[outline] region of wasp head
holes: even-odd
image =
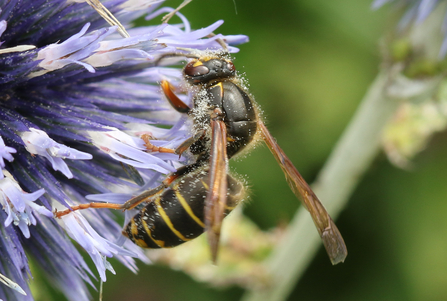
[[[209,83],[211,81],[217,81],[235,76],[236,69],[233,63],[229,60],[217,58],[207,59],[200,58],[192,61],[187,64],[184,69],[184,74],[187,81],[191,84],[196,85]]]

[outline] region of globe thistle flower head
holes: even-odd
[[[117,0],[101,1],[109,11],[120,20],[123,26],[109,26],[99,14],[83,1],[59,0],[36,0],[30,1],[0,0],[0,192],[2,232],[0,238],[0,276],[9,287],[0,285],[0,300],[33,300],[28,285],[30,271],[26,250],[30,254],[54,286],[61,290],[69,300],[86,300],[90,298],[86,287],[98,274],[101,281],[106,281],[106,270],[114,272],[107,258],[115,257],[130,269],[136,271],[135,258],[148,262],[141,249],[121,235],[122,226],[115,221],[115,213],[108,210],[86,210],[74,212],[57,219],[53,217],[53,211],[94,201],[123,203],[144,189],[156,186],[165,175],[188,163],[191,158],[168,153],[148,152],[142,134],[154,138],[149,142],[156,146],[174,148],[191,136],[190,121],[173,110],[161,94],[158,82],[166,78],[175,87],[182,88],[182,71],[169,65],[170,60],[163,61],[163,66],[154,63],[163,53],[220,50],[220,39],[234,45],[247,41],[246,36],[238,35],[233,36],[211,35],[224,21],[219,21],[203,29],[192,30],[186,18],[180,15],[183,24],[173,25],[167,24],[131,28],[130,24],[134,19],[146,15],[148,20],[173,9],[165,8],[154,11],[163,1],[137,1]],[[93,260],[98,273],[90,271],[74,244],[81,246]],[[142,179],[142,187],[137,185],[134,178],[124,172],[126,168]],[[180,96],[186,103],[190,103],[189,94]],[[120,37],[125,27],[129,37]],[[237,48],[229,46],[228,52],[236,52]],[[133,212],[126,212],[127,221]]]

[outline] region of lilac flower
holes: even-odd
[[[92,155],[87,153],[81,152],[56,142],[47,135],[44,131],[32,128],[29,128],[30,132],[22,132],[20,135],[25,145],[26,150],[31,154],[43,156],[49,160],[54,170],[59,170],[68,178],[74,178],[66,163],[61,158],[67,159],[88,160],[92,159]]]
[[[376,10],[387,3],[394,3],[398,6],[406,9],[406,13],[404,15],[401,19],[399,25],[399,29],[403,29],[413,24],[417,25],[421,23],[426,20],[429,15],[435,10],[442,1],[436,0],[374,0],[372,4],[372,8]],[[440,58],[443,58],[447,53],[447,11],[444,14],[444,19],[440,28],[442,32],[439,33],[443,35],[443,42],[440,51]]]
[[[42,189],[38,190],[32,193],[27,193],[21,190],[20,185],[12,179],[10,173],[6,172],[8,176],[0,180],[0,202],[2,205],[3,209],[8,215],[7,219],[4,222],[4,226],[7,227],[14,221],[14,225],[18,226],[25,238],[30,238],[30,233],[28,228],[29,224],[36,225],[36,220],[33,213],[41,214],[51,218],[53,216],[52,212],[43,207],[33,203],[44,194],[46,190]]]
[[[3,168],[5,167],[5,163],[4,161],[5,159],[9,161],[10,162],[12,162],[14,158],[13,159],[12,153],[16,153],[16,151],[14,148],[6,146],[4,143],[3,139],[0,137],[0,166],[2,170],[1,169],[0,175],[0,179],[2,179],[4,177],[3,172]]]
[[[113,257],[113,255],[119,254],[123,256],[128,256],[137,257],[135,254],[110,242],[102,237],[93,229],[85,218],[78,212],[61,217],[69,236],[76,241],[86,250],[93,260],[98,269],[102,281],[106,281],[105,269],[110,270],[114,275],[115,273],[111,265],[106,261],[106,257]]]
[[[164,8],[154,12],[163,0],[107,0],[101,1],[123,24],[130,36],[124,39],[120,36],[118,26],[110,26],[85,1],[59,0],[0,0],[0,201],[2,208],[0,215],[1,228],[0,247],[0,283],[0,300],[33,300],[28,285],[31,274],[25,250],[32,254],[37,264],[45,267],[43,272],[57,288],[61,290],[69,300],[86,300],[90,298],[85,284],[93,285],[92,278],[106,281],[106,270],[114,271],[107,258],[115,257],[130,269],[136,272],[135,258],[148,262],[141,249],[121,235],[122,226],[115,221],[110,210],[86,210],[74,212],[56,220],[53,216],[54,209],[62,210],[91,200],[124,202],[144,189],[156,186],[164,176],[189,161],[187,155],[180,158],[173,154],[147,152],[141,136],[146,133],[156,138],[154,145],[175,148],[191,135],[189,119],[173,110],[161,94],[158,82],[167,78],[175,87],[182,84],[182,71],[167,64],[172,60],[163,61],[163,66],[155,66],[153,62],[164,53],[222,49],[217,39],[225,39],[228,43],[237,44],[248,40],[244,35],[207,37],[221,25],[222,20],[200,30],[192,30],[186,18],[180,14],[182,24],[173,25],[165,24],[135,28],[129,26],[134,19],[145,15],[150,19],[173,10]],[[140,189],[124,171],[121,164],[134,166],[145,182]],[[91,257],[99,273],[91,272],[74,245],[80,245]],[[179,95],[187,103],[191,103],[188,95]],[[126,212],[127,221],[133,212]],[[229,46],[230,53],[238,49]]]

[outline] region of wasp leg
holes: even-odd
[[[162,183],[162,184],[154,188],[144,192],[141,194],[125,202],[124,204],[106,203],[93,202],[70,207],[71,208],[61,211],[55,211],[53,215],[57,218],[60,218],[74,211],[92,208],[103,208],[119,210],[128,210],[133,208],[142,202],[147,201],[154,196],[159,193],[167,187],[170,186],[165,183],[166,179]]]
[[[206,134],[206,131],[200,131],[193,136],[187,139],[175,149],[173,149],[162,147],[158,147],[154,145],[150,142],[151,138],[153,140],[152,136],[148,134],[144,134],[141,136],[142,140],[146,143],[144,145],[148,151],[152,152],[169,153],[174,153],[180,155],[185,151],[195,142],[201,138]]]
[[[62,210],[64,211],[59,211],[55,210],[54,214],[55,218],[60,218],[74,211],[91,208],[99,208],[118,209],[116,210],[123,209],[121,204],[105,203],[101,203],[93,202],[92,203],[82,204],[75,206],[70,207],[70,209]]]
[[[172,173],[165,178],[160,185],[152,189],[148,190],[133,198],[125,202],[120,209],[127,210],[131,209],[143,202],[148,202],[156,195],[161,192],[165,189],[169,187],[175,180],[184,175],[191,172],[199,167],[202,163],[194,163],[189,165],[184,166],[178,169],[176,172]]]
[[[175,154],[181,155],[184,151],[185,151],[195,142],[204,136],[205,136],[206,132],[205,130],[203,131],[197,132],[195,135],[187,139],[175,149]]]
[[[149,140],[154,138],[151,135],[147,134],[143,134],[141,137],[141,138],[145,143],[144,145],[149,152],[171,153],[175,153],[175,150],[173,149],[162,147],[158,147],[154,145]]]
[[[162,91],[163,89],[164,94],[170,103],[173,108],[177,111],[181,113],[189,113],[192,109],[186,104],[173,92],[171,84],[166,80],[162,80],[161,85]]]
[[[201,164],[199,163],[195,163],[190,165],[184,166],[178,169],[176,172],[172,173],[165,178],[160,185],[152,189],[145,191],[137,196],[134,197],[122,204],[93,202],[70,207],[71,208],[61,211],[55,211],[54,214],[55,218],[60,218],[74,211],[92,208],[103,208],[119,210],[127,210],[131,209],[135,207],[143,202],[149,202],[156,195],[160,193],[165,189],[171,185],[176,179],[185,174],[189,173],[194,170],[198,168]]]

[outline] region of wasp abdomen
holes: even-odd
[[[134,216],[125,228],[123,232],[127,236],[136,244],[145,248],[168,248],[176,246],[193,239],[197,237],[203,233],[205,228],[204,217],[204,204],[208,191],[208,169],[195,173],[186,175],[149,203],[139,213]],[[228,214],[239,202],[243,197],[244,191],[243,184],[232,177],[227,175],[228,186],[227,207],[226,214]]]

